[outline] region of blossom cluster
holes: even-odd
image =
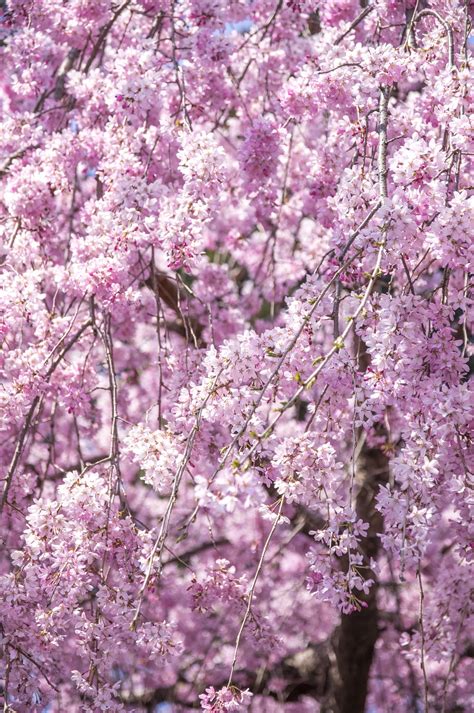
[[[1,689],[7,711],[44,711],[232,711],[250,709],[256,713],[382,710],[467,713],[474,693],[472,599],[474,422],[472,389],[474,169],[472,38],[473,9],[465,0],[414,2],[338,0],[123,0],[6,0],[0,3],[0,539]]]

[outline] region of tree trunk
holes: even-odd
[[[368,595],[360,596],[367,606],[362,611],[342,616],[340,625],[334,635],[333,646],[335,655],[329,673],[329,685],[333,692],[332,700],[328,706],[322,705],[321,713],[364,713],[369,675],[378,633],[377,582],[371,588]],[[379,536],[383,526],[382,517],[375,507],[375,498],[379,485],[388,482],[388,459],[381,449],[368,448],[364,446],[360,455],[356,474],[359,490],[356,502],[358,516],[370,525],[367,536],[361,545],[368,564],[370,558],[376,558],[379,547]],[[374,573],[369,570],[367,576],[375,579]]]

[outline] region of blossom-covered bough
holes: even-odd
[[[75,0],[4,0],[0,4],[0,157],[1,315],[0,388],[1,540],[0,600],[1,684],[5,712],[250,710],[256,713],[469,712],[474,699],[473,552],[474,423],[470,363],[474,205],[474,138],[470,43],[473,8],[469,0]]]

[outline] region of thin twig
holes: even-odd
[[[89,70],[102,47],[102,45],[108,33],[117,19],[127,7],[130,4],[131,0],[126,0],[117,10],[112,17],[109,22],[105,24],[101,31],[97,40],[91,52],[91,54],[85,66],[84,71],[85,74],[88,74]]]
[[[454,48],[453,31],[451,26],[437,11],[430,9],[422,9],[416,16],[413,24],[416,24],[422,17],[432,16],[442,25],[446,33],[448,44],[448,67],[452,69],[455,67],[454,52]]]
[[[38,393],[33,400],[17,440],[15,448],[7,473],[0,505],[0,513],[2,512],[6,502],[13,477],[23,452],[27,435],[34,415],[37,407],[42,397]],[[65,355],[88,327],[92,324],[91,320],[87,320],[66,345],[49,369],[45,377],[45,382],[49,379]]]
[[[158,576],[159,576],[163,567],[162,554],[168,533],[170,524],[171,515],[178,496],[179,487],[184,473],[189,462],[197,433],[199,432],[203,412],[213,392],[222,370],[219,370],[212,383],[210,389],[196,415],[195,422],[186,440],[186,448],[181,462],[177,470],[173,483],[172,491],[168,501],[167,507],[161,523],[160,531],[148,559],[148,564],[146,574],[138,596],[138,601],[135,613],[130,626],[131,630],[135,630],[137,621],[139,617],[144,595],[152,575],[155,557],[159,555]]]
[[[375,6],[369,6],[362,10],[362,11],[343,33],[336,39],[334,43],[336,46],[340,44],[345,37],[362,22],[369,13],[371,13]]]
[[[269,545],[280,519],[284,502],[284,495],[280,500],[279,508],[269,533],[264,544],[257,568],[252,582],[248,597],[247,607],[238,632],[235,645],[232,663],[229,677],[227,687],[231,686],[233,676],[237,660],[238,651],[242,635],[249,616],[250,616],[253,598],[257,582],[263,566],[264,559],[268,549]]]
[[[428,702],[428,682],[425,663],[425,642],[424,619],[423,621],[424,613],[424,592],[420,568],[419,565],[417,572],[417,577],[419,582],[420,592],[419,621],[421,640],[421,655],[420,666],[422,671],[424,684],[424,713],[429,713]]]

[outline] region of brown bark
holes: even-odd
[[[167,328],[171,328],[185,338],[190,342],[195,342],[195,346],[204,346],[202,340],[202,326],[195,317],[184,313],[183,308],[187,303],[187,296],[183,289],[179,286],[178,282],[162,272],[156,272],[153,280],[153,276],[148,277],[143,283],[145,285],[156,294],[160,300],[175,313],[176,319],[173,325],[167,324]]]

